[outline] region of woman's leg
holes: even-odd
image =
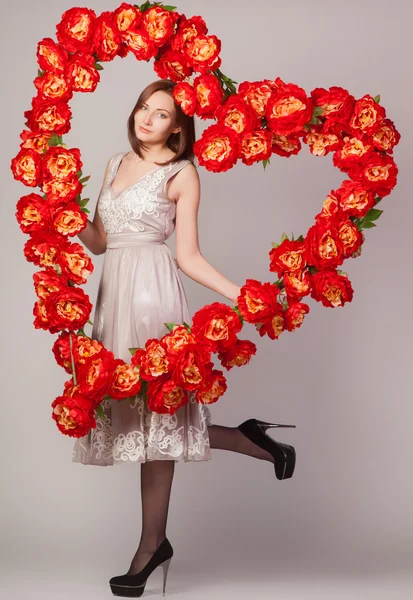
[[[225,426],[215,425],[209,425],[208,430],[210,443],[210,447],[213,448],[227,450],[248,455],[261,460],[265,460],[274,463],[274,459],[270,453],[263,449],[262,449],[251,441],[239,430],[235,426],[234,428]]]
[[[140,571],[148,562],[160,544],[166,538],[166,528],[170,496],[174,472],[175,464],[174,460],[156,460],[141,463],[141,489],[142,511],[142,530],[140,542],[127,574],[132,575]]]

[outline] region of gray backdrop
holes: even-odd
[[[403,136],[394,154],[400,170],[398,186],[380,205],[384,212],[377,227],[368,231],[361,258],[344,263],[355,290],[353,302],[332,311],[310,299],[310,313],[299,331],[283,334],[278,342],[260,338],[252,325],[246,324],[242,336],[258,344],[258,354],[247,367],[226,372],[229,389],[212,408],[213,422],[233,426],[250,417],[297,425],[296,429],[271,430],[272,436],[296,446],[297,466],[292,480],[277,481],[271,464],[241,455],[213,449],[213,460],[201,464],[177,463],[173,485],[167,534],[175,550],[166,592],[175,598],[345,599],[411,597],[413,554],[412,416],[412,327],[411,174],[412,114],[411,41],[412,3],[401,0],[283,2],[181,1],[177,9],[189,16],[202,14],[211,32],[222,40],[222,71],[237,81],[281,78],[311,91],[315,87],[343,86],[356,96],[381,94],[381,102]],[[24,0],[2,8],[2,114],[1,175],[3,183],[2,222],[2,443],[2,544],[5,598],[15,598],[30,590],[31,598],[109,598],[108,578],[126,571],[140,538],[139,464],[108,468],[71,464],[73,440],[61,434],[51,419],[51,401],[61,393],[67,375],[56,365],[51,349],[56,336],[33,328],[33,265],[25,261],[22,248],[27,238],[19,229],[14,216],[17,199],[30,191],[12,177],[9,164],[19,149],[19,136],[35,90],[32,82],[37,73],[36,44],[44,37],[55,37],[55,27],[64,11],[77,4],[62,0],[31,2]],[[205,259],[240,286],[249,278],[274,281],[268,270],[268,251],[283,233],[306,234],[327,193],[344,179],[328,158],[315,158],[305,146],[300,155],[287,160],[273,155],[270,167],[239,165],[220,175],[201,170],[200,246]],[[64,138],[69,147],[80,147],[85,173],[93,175],[86,190],[93,211],[107,160],[113,153],[129,149],[125,122],[142,88],[157,78],[151,63],[139,63],[131,56],[105,64],[96,93],[74,95],[72,129]],[[226,299],[182,275],[192,314],[206,304]],[[85,289],[94,305],[104,256],[93,256],[95,271]],[[161,570],[150,577],[145,595],[161,594]],[[99,13],[120,5],[106,0],[81,2]],[[213,121],[197,121],[197,136]],[[174,237],[167,242],[174,251]]]

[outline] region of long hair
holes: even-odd
[[[176,124],[181,126],[181,131],[171,134],[167,140],[166,144],[171,150],[175,152],[175,156],[168,161],[161,163],[154,163],[160,166],[167,165],[182,158],[194,161],[194,153],[193,148],[195,141],[195,133],[194,118],[185,114],[179,105],[174,101],[176,112]],[[170,94],[174,100],[172,91],[176,84],[170,80],[165,79],[161,79],[153,82],[143,89],[128,119],[127,123],[128,139],[133,150],[139,157],[143,159],[141,148],[145,149],[145,145],[143,141],[138,139],[135,132],[135,125],[134,120],[135,114],[141,105],[155,92],[161,90]]]

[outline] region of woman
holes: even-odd
[[[236,303],[241,288],[228,280],[202,257],[198,244],[197,216],[200,199],[199,175],[193,163],[194,119],[186,115],[175,102],[172,93],[175,84],[168,80],[158,80],[143,90],[128,120],[128,136],[132,151],[115,154],[108,162],[93,221],[78,236],[93,254],[106,254],[97,297],[92,337],[100,341],[119,358],[130,362],[130,348],[143,347],[149,338],[159,339],[168,332],[165,323],[191,323],[185,292],[178,273],[178,267],[190,277]],[[172,415],[151,412],[141,398],[121,402],[107,398],[103,403],[104,419],[98,419],[96,428],[75,442],[72,461],[86,464],[107,465],[141,462],[142,530],[140,543],[127,573],[109,580],[114,595],[138,597],[143,594],[147,576],[161,563],[164,569],[164,592],[167,571],[173,551],[166,537],[166,526],[172,480],[176,461],[198,461],[211,459],[210,448],[226,449],[272,462],[278,479],[292,477],[296,457],[293,447],[276,442],[264,433],[269,426],[279,426],[250,419],[238,427],[231,428],[212,424],[208,406],[195,402],[194,393],[189,393],[189,401]],[[165,242],[176,227],[176,262]]]

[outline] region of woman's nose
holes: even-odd
[[[144,120],[145,124],[146,124],[150,125],[151,119],[148,113],[146,114],[148,115],[144,116]]]

